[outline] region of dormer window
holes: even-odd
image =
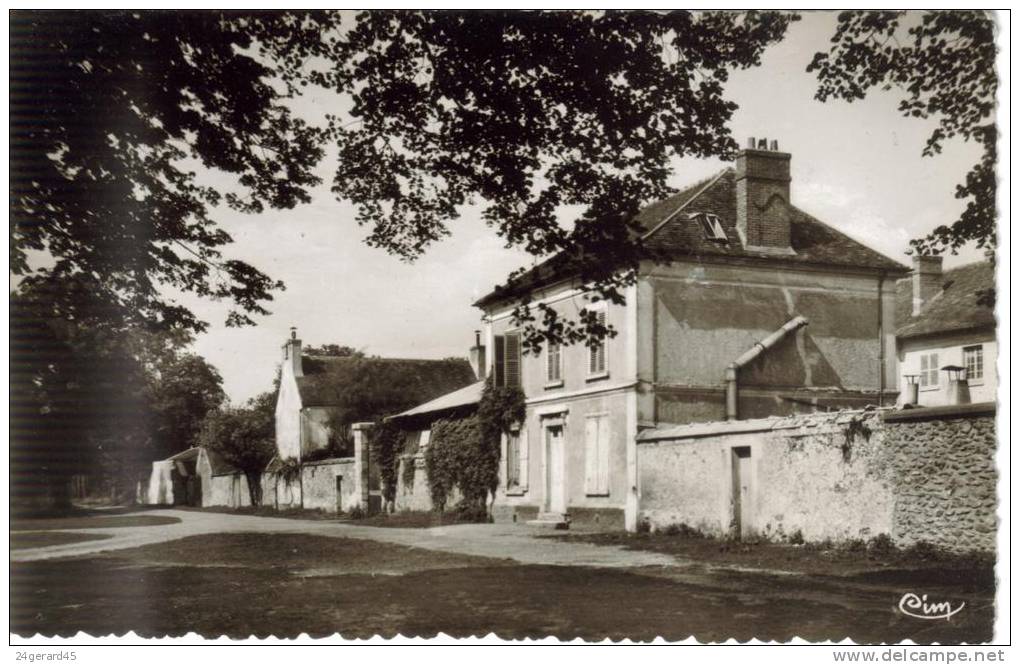
[[[693,213],[690,217],[700,224],[705,234],[706,239],[716,241],[727,242],[728,238],[723,227],[720,219],[717,215],[709,213]]]

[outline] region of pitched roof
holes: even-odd
[[[980,297],[981,293],[995,288],[994,266],[989,261],[980,261],[943,272],[943,289],[925,305],[918,316],[912,316],[912,284],[910,278],[897,282],[897,336],[901,338],[916,337],[941,333],[980,329],[994,329],[996,325],[994,306]]]
[[[302,356],[303,375],[296,380],[303,407],[351,407],[357,401],[357,408],[367,412],[355,414],[358,418],[368,419],[395,413],[455,390],[475,381],[475,375],[467,359],[426,360],[414,359]]]
[[[646,231],[644,243],[651,255],[679,259],[716,257],[720,260],[747,260],[866,269],[901,274],[908,272],[907,267],[851,238],[791,204],[791,244],[794,254],[778,254],[746,247],[741,241],[736,228],[737,207],[735,171],[727,167],[711,178],[694,184],[667,198],[641,209],[633,219]],[[576,275],[580,272],[580,259],[560,253],[539,264],[516,279],[508,286],[498,287],[474,304],[482,307]],[[725,243],[707,239],[699,223],[690,218],[693,212],[711,213],[718,216],[728,239]]]
[[[440,412],[476,404],[480,401],[485,383],[483,379],[453,392],[445,394],[432,400],[395,415],[393,418],[402,418]]]

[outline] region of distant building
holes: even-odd
[[[912,402],[910,383],[916,382],[917,403],[923,406],[945,405],[953,401],[950,382],[953,372],[944,371],[945,366],[962,368],[969,394],[969,402],[995,402],[997,383],[996,365],[997,349],[994,298],[995,281],[994,266],[988,261],[977,262],[946,271],[942,271],[942,257],[922,256],[914,258],[912,275],[898,283],[897,340],[900,374],[909,379],[903,382],[902,402]]]

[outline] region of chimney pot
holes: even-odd
[[[755,139],[754,137],[749,137],[748,142],[747,148],[750,149],[754,149],[756,144]]]
[[[777,151],[779,150],[778,141],[776,140],[772,140],[770,144],[770,150],[773,151]]]
[[[290,328],[290,336],[291,340],[296,339],[296,327],[292,326]]]

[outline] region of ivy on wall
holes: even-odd
[[[390,421],[383,420],[376,423],[369,434],[370,444],[370,455],[380,474],[382,496],[388,510],[392,511],[396,495],[399,463],[406,435],[405,431]]]
[[[440,420],[433,423],[429,446],[426,450],[425,459],[430,493],[434,508],[444,511],[450,495],[455,487],[460,490],[462,498],[457,510],[470,518],[484,518],[489,516],[489,497],[494,497],[498,486],[501,437],[523,420],[525,413],[524,395],[519,388],[494,386],[491,377],[486,384],[475,415],[465,418]]]

